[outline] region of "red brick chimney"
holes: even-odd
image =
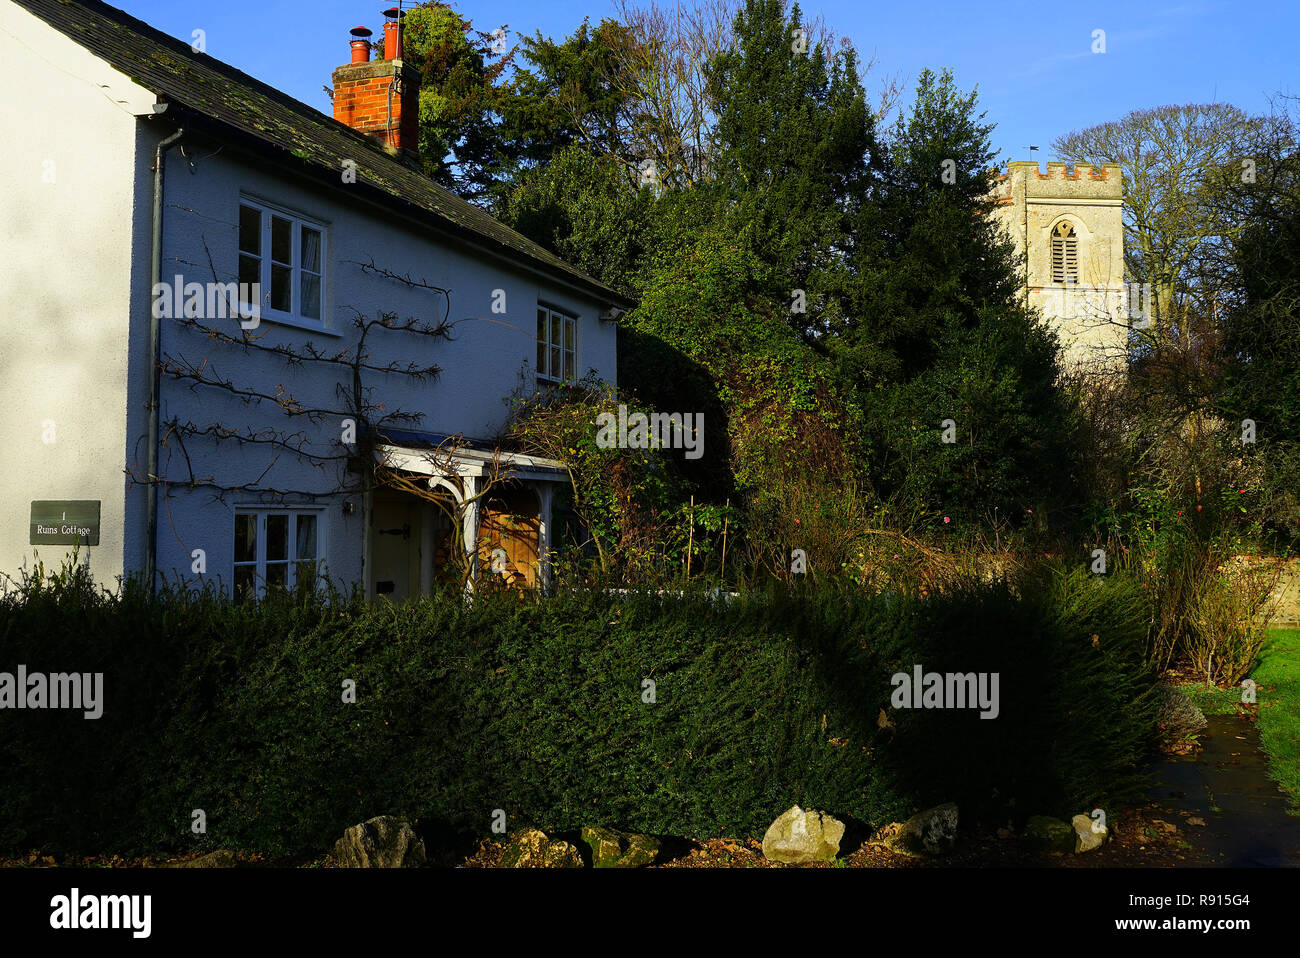
[[[387,18],[384,29],[384,59],[370,61],[370,30],[362,26],[351,30],[351,62],[335,70],[333,74],[334,95],[333,99],[334,117],[359,131],[375,137],[391,152],[414,158],[418,155],[418,116],[419,70],[401,59],[401,14],[396,7],[383,12]]]

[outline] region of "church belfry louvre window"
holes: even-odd
[[[1073,226],[1067,221],[1061,221],[1053,231],[1051,238],[1051,282],[1063,284],[1074,284],[1078,282],[1078,267],[1077,238]]]

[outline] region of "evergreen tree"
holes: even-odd
[[[498,204],[497,215],[506,223],[598,280],[631,296],[639,291],[646,246],[646,234],[655,199],[648,189],[634,190],[617,161],[608,156],[593,156],[576,142],[557,150],[548,164],[523,172],[512,192]]]
[[[516,164],[496,117],[503,106],[504,91],[499,81],[511,60],[511,54],[499,50],[504,28],[494,36],[474,30],[472,23],[441,2],[428,2],[407,11],[403,23],[403,56],[419,68],[421,75],[419,102],[419,146],[423,170],[440,184],[471,200],[482,200],[498,188],[502,177]]]
[[[576,143],[592,156],[617,160],[631,183],[636,179],[633,172],[647,154],[640,114],[641,73],[648,68],[651,55],[627,26],[606,18],[593,28],[586,19],[572,35],[558,43],[539,34],[522,39],[522,54],[528,65],[517,69],[502,106],[504,131],[514,146],[514,152],[523,168],[545,165],[556,152]]]
[[[1057,338],[1020,300],[1020,267],[1012,244],[991,216],[994,155],[975,93],[961,94],[948,71],[937,75],[927,70],[919,78],[915,103],[893,130],[878,187],[856,217],[853,255],[855,300],[851,314],[834,331],[834,348],[846,375],[859,385],[868,417],[869,460],[879,494],[893,502],[903,522],[940,522],[943,518],[981,521],[1023,518],[1065,493],[1068,481],[1069,406],[1055,385]],[[944,421],[955,425],[955,442],[944,442]]]
[[[789,323],[806,338],[815,339],[838,321],[846,294],[851,222],[869,192],[869,163],[876,149],[872,117],[859,81],[856,56],[851,46],[830,54],[819,44],[809,44],[797,3],[787,18],[782,0],[748,0],[736,20],[734,45],[716,57],[709,68],[714,100],[720,105],[715,134],[715,191],[719,213],[729,232],[741,238],[759,263],[756,279],[763,294],[789,315]]]

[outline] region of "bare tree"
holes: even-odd
[[[1128,280],[1151,285],[1153,334],[1157,339],[1187,335],[1191,311],[1212,312],[1223,287],[1220,274],[1198,268],[1213,251],[1229,242],[1243,225],[1214,202],[1226,176],[1240,176],[1250,169],[1251,147],[1265,121],[1228,104],[1216,103],[1136,110],[1117,120],[1059,136],[1052,146],[1064,160],[1094,164],[1119,163],[1123,169],[1125,216],[1125,267]]]
[[[639,60],[620,74],[636,84],[625,92],[639,107],[638,135],[644,156],[655,161],[662,184],[692,187],[709,177],[712,135],[719,108],[709,84],[710,63],[733,43],[735,18],[743,6],[742,0],[700,0],[696,3],[616,0],[617,18],[631,29],[638,43]],[[904,86],[901,74],[895,73],[881,78],[874,118],[881,125],[898,105]],[[805,26],[809,49],[820,44],[828,55],[852,46],[846,37],[835,37],[820,13]],[[859,81],[864,83],[879,63],[874,51],[869,60],[856,59]]]

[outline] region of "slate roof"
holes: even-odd
[[[602,301],[630,307],[631,301],[506,226],[482,210],[389,155],[375,140],[250,76],[98,0],[12,0],[173,106],[200,126],[207,127],[338,190],[353,192],[392,206],[443,233],[467,239],[584,290]],[[345,158],[357,162],[357,185],[342,185],[340,173]],[[321,71],[328,76],[337,64]]]

